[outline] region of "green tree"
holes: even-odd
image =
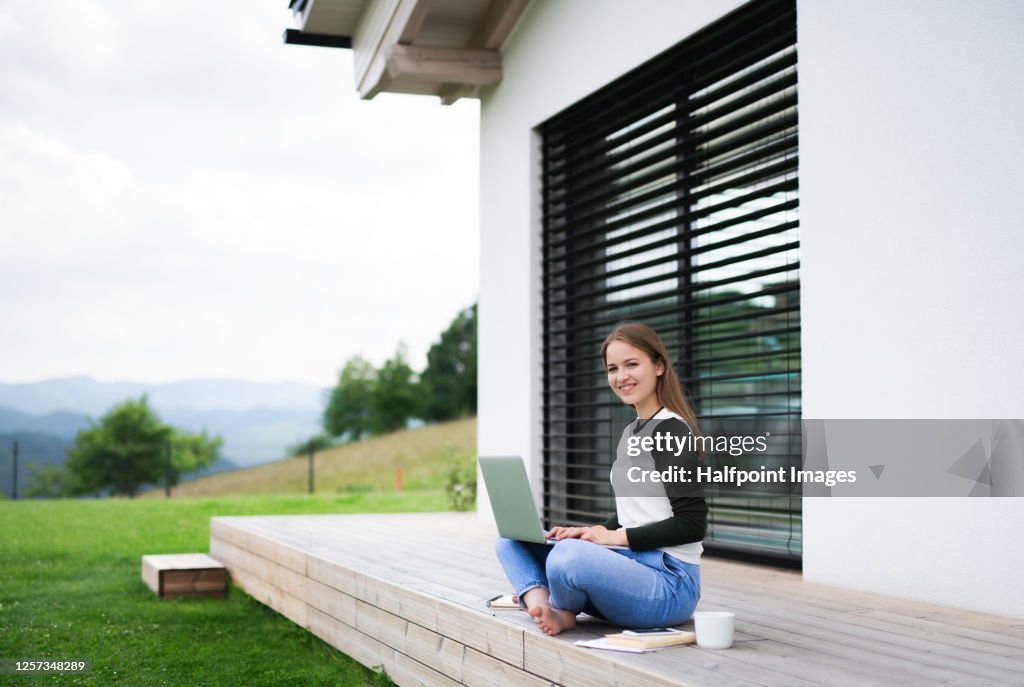
[[[346,436],[352,440],[358,440],[372,431],[371,417],[372,413],[371,398],[376,381],[376,372],[371,363],[360,356],[355,356],[347,361],[339,374],[338,383],[332,391],[323,418],[323,426],[327,434],[336,437]]]
[[[177,485],[182,474],[199,470],[212,464],[217,457],[223,442],[222,437],[210,437],[205,430],[198,434],[187,433],[177,429],[173,429],[171,440],[171,469],[167,471],[166,452],[164,458],[164,471],[165,475],[161,481],[169,478],[171,486]]]
[[[473,304],[458,314],[438,341],[433,344],[427,354],[427,367],[421,376],[424,398],[423,418],[429,420],[439,421],[475,414],[477,409],[477,305]]]
[[[422,408],[422,395],[415,372],[408,364],[405,358],[406,352],[404,346],[399,345],[394,355],[384,363],[377,373],[376,379],[370,399],[372,411],[371,420],[371,432],[376,433],[383,433],[397,430],[405,427],[410,418],[420,416]]]
[[[161,483],[168,477],[167,446],[172,444],[170,479],[175,484],[180,474],[204,467],[214,461],[222,439],[208,437],[205,432],[199,435],[189,434],[163,424],[148,403],[146,395],[136,399],[130,399],[114,406],[98,422],[90,421],[90,427],[77,433],[74,447],[69,451],[66,466],[70,479],[69,490],[73,493],[92,493],[107,489],[116,494],[134,496],[142,484]]]
[[[334,442],[331,436],[320,433],[293,445],[288,450],[288,455],[293,457],[306,455],[311,446],[315,453],[321,451],[334,447]]]
[[[332,391],[324,413],[323,424],[325,432],[331,436],[357,440],[369,435],[385,433],[405,427],[410,418],[421,417],[422,403],[422,392],[414,370],[407,364],[404,346],[399,345],[394,355],[378,369],[359,355],[349,359],[339,374],[339,382]]]
[[[27,465],[29,476],[28,481],[29,485],[25,495],[30,498],[60,498],[68,492],[68,480],[67,471],[61,466],[50,463],[39,465],[31,463]]]

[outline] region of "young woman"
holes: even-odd
[[[632,467],[662,471],[672,468],[692,469],[700,465],[697,452],[681,448],[699,431],[695,416],[685,400],[663,343],[652,329],[640,323],[625,323],[612,330],[600,349],[609,384],[620,400],[634,408],[638,418],[623,430],[611,476],[617,510],[606,522],[590,527],[552,527],[547,536],[558,541],[552,546],[498,538],[496,553],[521,603],[543,632],[552,636],[575,626],[577,613],[584,612],[622,626],[634,628],[672,626],[690,618],[700,596],[699,564],[708,511],[704,499],[683,482],[636,485],[626,477]],[[649,446],[660,447],[645,453],[637,451],[647,436]],[[595,544],[628,546],[628,549],[609,549]]]

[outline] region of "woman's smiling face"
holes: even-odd
[[[623,341],[616,340],[610,343],[606,350],[606,369],[609,384],[618,397],[625,403],[636,407],[639,415],[643,416],[647,413],[653,413],[658,403],[656,391],[658,377],[665,372],[661,364],[656,365],[645,352]]]

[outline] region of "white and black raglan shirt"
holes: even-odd
[[[615,493],[616,513],[602,524],[610,530],[625,529],[631,550],[639,551],[658,549],[685,562],[698,565],[703,551],[702,541],[706,533],[708,508],[701,491],[689,482],[678,480],[666,482],[637,484],[626,479],[631,467],[638,467],[642,470],[679,475],[684,471],[693,476],[701,464],[698,452],[693,449],[693,432],[683,419],[663,407],[650,420],[631,423],[625,428],[618,444],[616,459],[611,472],[612,487]],[[630,437],[660,439],[661,450],[641,451],[639,455],[630,456],[627,452]]]

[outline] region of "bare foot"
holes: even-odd
[[[528,611],[540,629],[547,634],[553,636],[574,627],[576,623],[576,614],[564,610],[556,609],[545,603],[532,606]]]

